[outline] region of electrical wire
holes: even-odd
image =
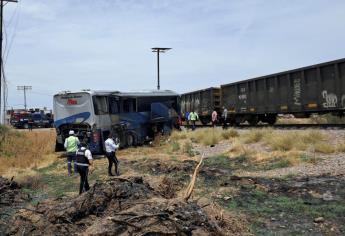
[[[9,55],[10,50],[13,44],[14,39],[16,35],[19,19],[20,14],[18,9],[21,6],[19,2],[16,6],[15,10],[10,19],[8,22],[7,27],[8,25],[9,27],[15,18],[15,23],[13,32],[10,42],[8,39],[8,33],[5,26],[5,22],[3,19],[3,23],[2,27],[5,38],[4,49],[2,55],[0,55],[2,58],[1,62],[2,66],[2,75],[0,75],[0,79],[2,82],[2,87],[0,90],[2,89],[3,97],[1,98],[0,96],[0,108],[2,103],[3,105],[3,110],[0,114],[2,113],[2,117],[0,116],[0,120],[5,124],[6,110],[8,102],[8,82],[6,78],[5,66]],[[3,6],[3,7],[7,5],[8,3],[9,2],[5,2]]]
[[[17,30],[19,23],[20,16],[21,4],[19,1],[16,5],[16,8],[9,21],[8,22],[7,27],[8,25],[9,27],[14,20],[14,25],[13,32],[11,36],[11,38],[8,43],[7,42],[7,33],[6,35],[6,47],[4,52],[4,56],[5,64],[6,65],[7,60],[12,47],[14,41],[17,33]],[[4,26],[6,34],[6,27],[5,28]],[[7,43],[8,47],[7,49]]]

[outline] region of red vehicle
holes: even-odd
[[[13,112],[11,115],[10,122],[13,127],[17,128],[21,128],[28,129],[29,127],[29,123],[31,119],[31,114],[30,112],[22,111],[20,112]]]

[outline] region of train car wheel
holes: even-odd
[[[254,126],[258,124],[258,116],[252,116],[248,121],[250,125]]]
[[[210,122],[206,119],[200,119],[200,122],[203,124],[201,125],[206,125]]]
[[[267,118],[267,123],[270,125],[274,125],[276,123],[277,117],[275,116],[271,116]]]

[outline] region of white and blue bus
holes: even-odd
[[[63,150],[63,144],[68,135],[69,130],[74,130],[81,141],[87,143],[90,150],[94,153],[102,153],[104,149],[103,145],[105,140],[109,134],[119,138],[122,147],[127,146],[140,145],[147,141],[152,140],[156,132],[160,132],[169,133],[174,126],[178,124],[178,119],[180,112],[180,108],[179,101],[180,97],[177,93],[168,90],[144,92],[93,91],[86,90],[78,92],[64,92],[54,95],[54,124],[57,133],[56,144],[56,151]]]

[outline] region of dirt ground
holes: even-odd
[[[182,143],[179,148],[169,139],[163,139],[150,146],[126,149],[118,151],[118,158],[120,162],[120,178],[107,176],[107,159],[99,157],[95,160],[96,169],[90,176],[91,190],[81,196],[77,195],[79,177],[66,177],[66,163],[62,157],[50,166],[37,170],[37,176],[31,177],[34,184],[26,183],[20,186],[10,181],[0,181],[0,195],[4,189],[16,186],[11,192],[12,196],[5,199],[17,199],[4,204],[1,197],[0,211],[7,213],[0,215],[0,232],[9,235],[27,235],[54,234],[69,235],[73,234],[92,235],[266,235],[345,235],[345,153],[317,154],[316,162],[304,162],[294,166],[279,165],[268,163],[259,166],[250,162],[247,157],[243,155],[228,157],[234,144],[233,140],[225,140],[211,147],[192,142],[187,151]],[[200,159],[201,154],[205,154],[205,160],[199,172],[192,197],[187,203],[182,200],[194,170]],[[342,142],[345,136],[342,130],[327,131],[332,137],[331,142],[337,143]],[[271,151],[259,143],[246,144],[250,148]]]

